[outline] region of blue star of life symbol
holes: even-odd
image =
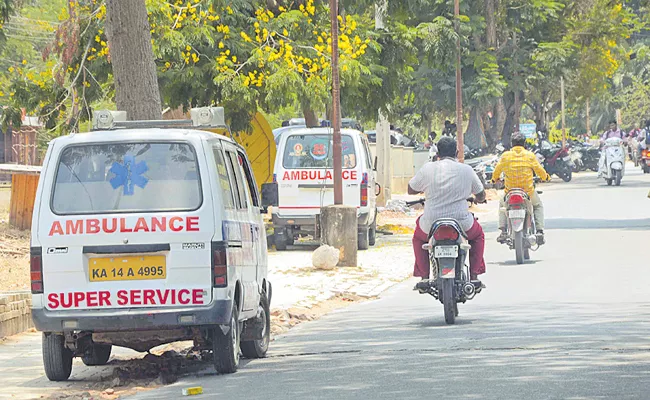
[[[133,195],[135,186],[142,188],[144,188],[150,180],[142,175],[148,171],[148,167],[143,160],[136,164],[134,155],[126,155],[122,164],[114,162],[110,170],[115,176],[109,181],[114,190],[122,186],[124,195]]]

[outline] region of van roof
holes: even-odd
[[[323,135],[329,135],[333,134],[333,129],[330,127],[316,127],[312,128],[300,128],[292,129],[287,132],[293,135],[314,135],[318,134]],[[341,128],[341,134],[358,135],[364,134],[360,131],[355,129],[346,128]]]
[[[53,142],[59,143],[64,145],[69,144],[113,142],[124,142],[136,140],[150,141],[154,141],[158,140],[163,141],[175,141],[191,139],[207,140],[217,138],[230,142],[237,145],[233,140],[225,136],[215,133],[197,129],[159,128],[138,128],[136,129],[125,129],[101,131],[95,131],[84,133],[72,134],[53,139]]]

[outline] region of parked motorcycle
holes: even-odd
[[[455,324],[455,318],[459,315],[458,303],[463,303],[474,298],[476,294],[480,293],[484,286],[478,281],[471,281],[469,267],[466,263],[470,246],[465,239],[463,230],[455,219],[440,219],[435,221],[429,234],[429,242],[422,247],[429,252],[431,267],[431,279],[418,282],[416,288],[423,294],[429,294],[443,304],[445,320],[447,324]],[[409,206],[424,204],[425,199],[405,203]]]
[[[526,260],[530,259],[530,251],[536,251],[539,247],[537,241],[536,230],[532,204],[526,192],[521,189],[511,189],[506,195],[505,199],[506,207],[507,226],[508,239],[502,243],[508,245],[511,250],[515,249],[515,256],[517,264],[521,264]]]
[[[604,153],[604,161],[600,168],[599,174],[606,180],[607,184],[611,186],[613,182],[616,186],[620,186],[625,169],[625,163],[626,157],[623,142],[620,138],[613,137],[606,140],[602,150]]]
[[[558,145],[554,145],[544,139],[536,149],[535,153],[538,159],[549,175],[556,175],[566,182],[571,181],[572,177],[573,163],[567,149]]]

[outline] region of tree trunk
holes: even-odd
[[[479,109],[476,107],[472,107],[469,114],[469,120],[467,129],[465,133],[465,144],[471,149],[479,149],[485,147],[485,138],[480,119],[479,114]]]
[[[317,127],[320,125],[318,119],[316,112],[308,108],[304,107],[303,108],[303,115],[305,119],[305,122],[307,127]]]
[[[488,48],[496,48],[497,44],[497,37],[496,16],[497,0],[485,0],[485,6],[486,36],[486,41]]]
[[[106,0],[106,25],[110,56],[115,84],[117,110],[126,111],[130,120],[159,120],[162,116],[162,109],[151,39],[150,26],[148,19],[145,0]]]

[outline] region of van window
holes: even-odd
[[[246,179],[251,197],[252,203],[255,208],[260,206],[258,190],[257,189],[253,173],[252,172],[251,167],[245,156],[242,153],[238,152],[237,156],[241,166],[242,166]]]
[[[292,135],[287,138],[283,156],[283,168],[288,169],[311,168],[332,168],[332,156],[331,152],[332,144],[332,140],[331,135]],[[342,168],[348,169],[356,167],[357,162],[356,151],[352,137],[349,135],[342,135]]]
[[[58,162],[51,202],[51,210],[58,215],[167,211],[192,211],[200,208],[202,201],[201,184],[195,149],[187,143],[139,142],[135,143],[112,143],[68,146],[62,152]]]
[[[229,177],[228,172],[221,150],[217,148],[213,148],[213,152],[214,156],[219,179],[219,182],[221,189],[224,207],[228,209],[234,208],[234,203],[233,192],[231,182]]]
[[[237,156],[232,151],[226,151],[227,163],[230,169],[231,173],[232,181],[234,188],[236,200],[239,209],[248,209],[248,204],[246,192],[244,185],[245,184],[242,176],[241,169],[237,160]]]
[[[374,168],[373,164],[374,162],[372,159],[371,153],[369,147],[368,141],[365,138],[361,140],[363,145],[366,161],[366,165],[369,171],[373,170]]]

